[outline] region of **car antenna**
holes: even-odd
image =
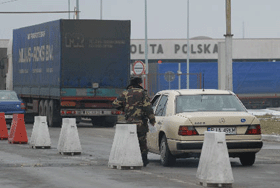
[[[204,90],[204,72],[203,74],[203,92]]]

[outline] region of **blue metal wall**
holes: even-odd
[[[233,62],[233,91],[238,94],[253,93],[259,94],[260,93],[280,93],[280,62],[265,62]],[[189,66],[190,68],[190,73],[200,73],[204,74],[204,88],[209,89],[218,89],[218,66],[217,62],[191,62]],[[166,63],[158,64],[158,69],[159,77],[158,75],[159,90],[169,89],[169,84],[164,78],[164,73],[171,71],[176,74],[178,69],[178,63],[170,63]],[[197,81],[194,76],[190,76],[190,89],[197,89]],[[174,81],[170,82],[170,89],[178,89],[178,77],[176,76]],[[184,74],[181,79],[181,87],[182,89],[186,88],[186,77]],[[186,74],[186,62],[181,62],[181,71]]]
[[[218,76],[217,72],[218,68],[217,63],[207,62],[197,62],[195,63],[190,63],[189,67],[190,69],[189,73],[191,73],[189,77],[190,77],[190,89],[197,89],[199,84],[198,81],[197,77],[199,73],[200,73],[204,74],[204,78],[205,88],[217,88],[218,86]],[[180,63],[161,63],[163,64],[158,64],[158,73],[161,73],[158,77],[160,86],[160,90],[167,89],[169,89],[169,82],[165,81],[164,75],[166,72],[171,71],[177,74],[178,68],[178,64]],[[182,62],[181,65],[181,71],[184,75],[181,75],[181,89],[186,89],[186,62]],[[174,81],[170,82],[170,90],[171,89],[178,89],[178,77],[176,74]],[[195,73],[197,74],[192,74]]]

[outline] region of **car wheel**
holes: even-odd
[[[165,135],[164,134],[161,140],[160,149],[160,156],[161,164],[164,166],[171,166],[175,164],[176,163],[176,159],[170,152],[168,145],[167,140]]]
[[[243,166],[252,166],[254,164],[255,160],[255,153],[246,153],[248,154],[244,154],[238,158],[240,158],[240,161]]]

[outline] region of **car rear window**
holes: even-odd
[[[246,111],[246,110],[238,98],[233,95],[228,94],[230,95],[183,95],[177,96],[176,101],[176,113],[188,112],[205,111]]]
[[[16,93],[12,91],[0,91],[0,100],[19,100]]]

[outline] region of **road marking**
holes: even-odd
[[[258,159],[267,160],[275,162],[279,162],[280,160],[280,159],[277,159],[275,155],[275,158],[272,157],[274,156],[270,157],[257,157]]]
[[[174,182],[179,183],[186,184],[194,186],[198,186],[197,185],[196,183],[192,183],[190,182],[184,181],[177,179],[166,177],[168,176],[154,174],[154,173],[142,171],[140,170],[136,170],[134,171],[142,174],[151,175],[153,175],[159,178],[167,179]]]

